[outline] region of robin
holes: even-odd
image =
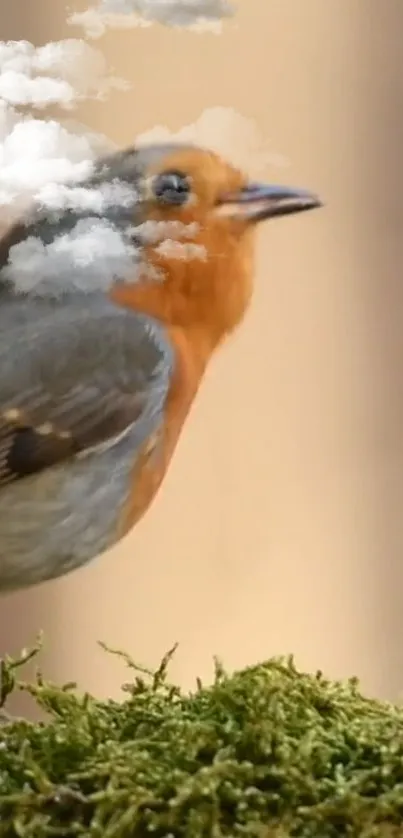
[[[15,247],[35,235],[46,245],[83,220],[83,213],[69,208],[52,218],[38,209],[12,227],[0,243],[0,591],[22,588],[64,575],[83,565],[118,542],[142,517],[157,493],[169,465],[183,425],[214,351],[240,324],[249,305],[253,284],[255,233],[260,221],[321,206],[318,196],[302,190],[249,182],[245,175],[211,151],[189,145],[172,143],[125,150],[100,161],[89,186],[117,183],[136,188],[137,199],[132,206],[113,207],[110,218],[115,226],[127,224],[136,242],[140,259],[133,267],[135,279],[113,280],[107,289],[96,286],[83,290],[74,280],[52,293],[52,282],[19,288],[18,275],[9,270]],[[161,225],[178,223],[187,235],[158,242],[149,238],[142,241],[139,232],[151,221]],[[181,256],[174,249],[183,246]]]

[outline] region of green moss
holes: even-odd
[[[184,694],[167,680],[168,655],[156,673],[148,673],[123,656],[132,673],[132,683],[124,685],[125,700],[122,704],[76,695],[73,684],[61,688],[43,681],[40,674],[32,685],[15,682],[19,667],[31,652],[18,661],[3,661],[2,698],[17,687],[30,691],[38,703],[50,713],[50,722],[32,724],[18,719],[0,728],[0,837],[89,836],[96,838],[179,838],[301,836],[323,838],[341,836],[403,836],[403,711],[399,708],[361,697],[356,680],[343,684],[328,682],[320,673],[309,675],[298,672],[292,660],[272,660],[230,676],[217,664],[213,687],[198,685],[193,695]]]

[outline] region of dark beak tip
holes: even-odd
[[[322,197],[316,193],[312,193],[312,200],[315,201],[316,205],[319,207],[324,206],[325,203]]]
[[[304,190],[292,190],[290,189],[288,193],[285,191],[283,195],[279,194],[277,200],[279,205],[286,204],[294,205],[296,209],[312,209],[324,207],[324,201],[318,194]],[[274,206],[276,203],[276,197],[274,197],[273,204]]]
[[[307,204],[308,208],[312,208],[313,209],[317,208],[321,208],[325,206],[325,201],[324,203],[323,199],[316,195],[312,195],[311,197],[307,199]]]
[[[321,208],[325,205],[323,199],[317,194],[308,190],[303,189],[299,189],[276,187],[270,187],[262,188],[261,193],[262,197],[266,192],[266,212],[262,211],[261,217],[266,218],[297,213]]]

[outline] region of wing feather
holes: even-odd
[[[92,294],[68,297],[58,304],[53,301],[11,297],[2,299],[0,306],[0,486],[25,478],[100,445],[110,444],[128,430],[135,428],[139,448],[162,420],[174,362],[173,350],[161,325],[147,316],[118,307],[102,295]]]

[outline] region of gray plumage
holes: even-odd
[[[0,487],[0,590],[33,584],[48,578],[59,576],[88,561],[114,544],[119,517],[129,493],[131,473],[140,448],[158,429],[161,423],[173,365],[172,349],[160,325],[148,318],[116,307],[104,298],[86,296],[84,308],[81,300],[70,300],[68,304],[46,311],[46,304],[41,303],[35,322],[23,306],[0,306],[0,414],[16,408],[34,429],[52,422],[56,433],[71,434],[77,448],[64,458],[30,474],[13,476]],[[0,452],[9,439],[0,433]]]
[[[161,424],[174,363],[173,350],[162,325],[145,315],[120,308],[96,291],[84,294],[67,292],[55,298],[34,294],[17,294],[10,283],[4,279],[0,289],[0,591],[21,587],[59,576],[89,561],[114,543],[120,514],[129,494],[130,478],[137,454],[145,443],[156,434]],[[72,224],[72,213],[58,220],[56,228],[38,214],[0,244],[0,268],[6,265],[10,246],[34,233],[47,241]],[[166,148],[137,154],[132,150],[99,165],[104,178],[119,177],[138,179],[151,154],[166,153]]]

